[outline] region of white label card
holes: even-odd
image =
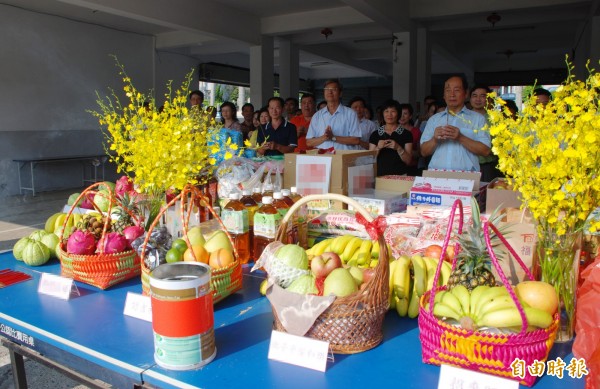
[[[140,294],[128,292],[126,298],[125,306],[123,313],[125,315],[134,317],[145,321],[152,322],[152,316],[151,301],[150,296],[147,296]]]
[[[440,374],[438,384],[438,389],[469,389],[473,388],[484,389],[519,389],[519,382],[515,380],[490,375],[474,371],[459,368],[447,365],[441,365]]]
[[[68,300],[72,294],[79,296],[79,292],[73,280],[73,279],[47,273],[42,273],[38,288],[38,293],[44,294],[56,297],[61,299]]]
[[[329,342],[322,341],[300,336],[293,335],[277,331],[272,331],[269,349],[268,358],[282,362],[307,368],[320,371],[325,372],[326,368],[329,346]]]

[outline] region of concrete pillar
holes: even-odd
[[[261,45],[250,47],[250,93],[251,101],[255,107],[262,107],[273,94],[274,83],[273,68],[274,65],[273,52],[274,47],[273,42],[273,37],[267,36],[261,36]]]
[[[297,46],[289,41],[290,40],[279,38],[279,80],[280,96],[285,99],[289,97],[293,97],[297,98],[299,94],[299,50]]]
[[[414,73],[416,78],[416,99],[415,112],[423,113],[425,107],[422,106],[425,97],[431,94],[431,45],[427,29],[423,27],[417,28],[416,53],[416,72]]]
[[[416,79],[415,75],[416,67],[416,28],[411,28],[411,32],[394,33],[394,36],[397,38],[392,48],[393,70],[393,98],[401,103],[410,103],[414,105],[416,102]]]

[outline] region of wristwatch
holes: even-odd
[[[332,142],[336,142],[337,139],[334,135],[331,139]]]

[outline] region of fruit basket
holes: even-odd
[[[362,352],[376,347],[383,339],[383,321],[388,308],[389,251],[381,248],[379,261],[372,279],[366,283],[365,287],[357,292],[345,297],[337,297],[316,319],[304,336],[329,342],[332,352],[340,354],[352,354]],[[357,213],[357,219],[364,224],[373,239],[377,239],[381,247],[386,247],[382,231],[378,229],[372,216],[357,202],[345,196],[336,194],[309,195],[302,198],[291,207],[284,218],[277,232],[276,242],[288,243],[290,226],[288,224],[293,214],[310,201],[319,200],[338,200],[354,207]],[[316,296],[302,295],[282,289],[277,291],[292,300],[298,301],[296,309],[302,310],[304,302]],[[288,332],[273,305],[274,329],[278,331]]]
[[[61,264],[61,275],[99,288],[104,289],[139,275],[140,271],[140,259],[135,251],[131,249],[115,253],[104,253],[104,245],[100,245],[99,251],[90,255],[68,253],[66,239],[63,239],[65,228],[70,217],[79,201],[84,198],[99,193],[96,189],[103,183],[95,183],[84,190],[79,196],[69,211],[65,220],[57,249],[57,254]],[[113,192],[110,187],[106,187],[108,202],[108,208],[107,215],[111,214],[113,202]],[[101,236],[101,241],[105,238],[109,225],[110,216],[106,216],[103,220]],[[95,210],[102,214],[97,204],[92,200],[91,202]]]
[[[559,313],[555,314],[549,327],[527,331],[529,324],[523,307],[515,293],[502,269],[492,248],[490,233],[491,229],[524,270],[530,280],[534,280],[531,272],[495,226],[487,221],[484,225],[484,234],[488,252],[502,282],[516,306],[521,317],[520,332],[492,332],[468,330],[439,319],[433,315],[435,295],[446,287],[437,288],[442,261],[438,263],[432,289],[423,295],[420,301],[418,321],[423,362],[436,365],[446,364],[516,380],[525,385],[530,386],[534,384],[537,377],[530,374],[529,369],[525,368],[523,378],[515,377],[511,365],[517,358],[524,361],[528,367],[536,361],[545,362],[554,343],[559,323]],[[455,212],[458,207],[460,216],[458,234],[462,232],[463,222],[462,203],[458,199],[454,204],[442,250],[443,256],[449,243]],[[457,266],[455,257],[453,267]]]
[[[188,237],[189,221],[195,205],[201,202],[208,203],[208,199],[204,196],[198,188],[192,185],[187,185],[179,194],[171,199],[161,210],[151,225],[147,233],[142,246],[141,263],[141,276],[143,293],[148,295],[150,291],[149,278],[151,270],[144,261],[149,238],[152,232],[157,225],[168,208],[175,205],[181,199],[180,215],[183,227],[184,237],[188,247],[192,246]],[[211,268],[211,275],[210,282],[213,294],[213,303],[217,303],[242,288],[242,269],[233,240],[221,220],[211,206],[206,207],[220,225],[222,230],[226,235],[233,248],[234,254],[234,262],[226,266],[217,269]]]

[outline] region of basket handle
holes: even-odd
[[[460,216],[457,234],[462,234],[464,219],[464,214],[462,202],[459,198],[453,203],[448,226],[442,247],[440,258],[438,262],[432,288],[429,297],[429,311],[432,316],[433,314],[434,300],[438,287],[437,287],[439,280],[441,270],[448,246],[452,233],[452,229],[454,225],[454,220],[457,208]],[[456,259],[453,260],[452,270],[454,270]],[[455,243],[455,253],[457,253],[458,243]]]
[[[302,198],[292,205],[284,217],[281,223],[287,223],[291,217],[301,206],[306,204],[311,201],[324,200],[337,200],[352,206],[356,211],[363,215],[367,222],[373,222],[374,218],[363,206],[353,199],[343,195],[330,193],[328,194],[324,194],[308,195]]]
[[[521,304],[500,265],[492,247],[490,233],[489,229],[492,229],[496,235],[517,261],[523,269],[530,280],[534,280],[533,276],[522,260],[493,223],[486,221],[484,224],[484,234],[487,250],[493,264],[505,287],[508,291],[518,310],[522,319],[522,325],[520,335],[525,335],[528,325],[527,317]]]
[[[62,242],[66,227],[71,216],[75,208],[81,199],[85,197],[90,193],[95,195],[99,191],[92,190],[103,184],[103,182],[99,182],[91,185],[82,191],[73,204],[73,205],[67,214],[63,223],[60,239],[61,243]],[[109,202],[107,212],[108,217],[110,217],[112,209],[113,201],[113,191],[109,186],[105,186],[108,193]],[[102,241],[106,233],[108,227],[108,223],[104,223],[101,238]],[[103,214],[103,213],[98,207],[93,200],[89,201],[98,213]],[[104,245],[101,245],[99,249],[100,254],[104,252]]]

